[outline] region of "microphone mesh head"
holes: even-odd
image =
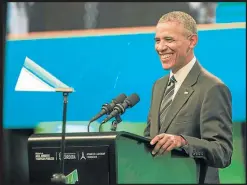
[[[132,107],[137,104],[140,100],[139,96],[135,93],[125,99],[126,103],[130,106],[128,107]]]
[[[113,102],[116,104],[121,103],[125,102],[123,101],[128,97],[124,94],[120,94],[119,96],[114,99],[113,98]]]

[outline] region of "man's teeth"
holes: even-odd
[[[162,58],[167,58],[171,57],[172,54],[162,54],[162,56],[161,54]]]

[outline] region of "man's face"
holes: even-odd
[[[188,31],[180,24],[176,22],[161,22],[163,23],[158,23],[156,27],[155,44],[155,48],[160,58],[162,65],[163,68],[167,70],[170,69],[175,73],[190,61],[193,57],[193,53],[192,49],[193,49],[197,41],[197,36],[192,34],[190,35]]]

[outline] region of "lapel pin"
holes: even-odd
[[[188,91],[185,91],[184,94],[188,94]]]

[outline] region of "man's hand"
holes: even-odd
[[[158,155],[162,155],[164,152],[168,152],[175,148],[178,148],[187,144],[185,140],[181,136],[173,135],[163,133],[156,136],[151,140],[150,144],[152,145],[156,144],[154,150],[152,152],[153,156],[154,155],[158,153]]]

